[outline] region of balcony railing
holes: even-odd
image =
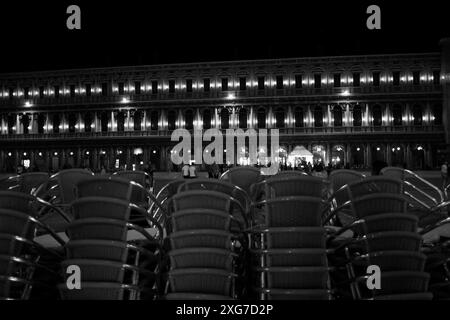
[[[387,126],[377,127],[370,126],[366,127],[315,127],[293,128],[283,128],[279,129],[280,136],[311,135],[339,135],[394,134],[437,134],[444,133],[444,126]],[[13,141],[18,140],[75,140],[98,139],[131,138],[169,138],[173,132],[168,130],[152,130],[150,131],[97,132],[58,133],[36,134],[0,134],[0,140],[9,140]],[[226,130],[222,130],[224,135]]]
[[[215,89],[208,92],[201,91],[187,92],[177,92],[173,93],[163,92],[153,94],[146,92],[139,94],[128,93],[123,95],[115,94],[104,96],[100,94],[94,94],[90,96],[82,96],[70,97],[66,96],[38,98],[37,97],[26,99],[22,98],[6,99],[0,99],[0,106],[11,106],[9,107],[23,106],[26,100],[35,105],[52,105],[91,104],[122,104],[122,97],[127,97],[130,103],[134,103],[150,101],[211,99],[226,99],[232,92],[236,99],[243,98],[293,96],[309,96],[326,95],[338,96],[345,92],[345,97],[350,99],[352,95],[371,94],[385,94],[422,93],[439,92],[443,89],[440,85],[428,84],[421,85],[403,85],[399,86],[387,85],[382,85],[378,87],[367,85],[356,87],[350,86],[313,88],[309,87],[305,88],[293,88],[291,87],[282,89],[268,88],[261,90],[254,88],[250,88],[242,91],[238,89],[236,90],[221,91],[220,89]]]

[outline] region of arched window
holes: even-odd
[[[212,116],[211,118],[211,113],[210,109],[205,109],[203,112],[203,128],[206,130],[211,128],[211,122]]]
[[[171,131],[175,130],[176,128],[176,112],[174,110],[170,110],[168,113],[168,130]]]
[[[285,114],[284,109],[280,108],[278,108],[275,113],[276,127],[277,128],[284,128],[285,126]]]
[[[393,125],[396,126],[401,126],[402,124],[402,106],[400,105],[394,105],[393,108],[392,112],[393,120]]]
[[[321,106],[317,106],[314,110],[314,126],[317,127],[323,127],[323,111]]]
[[[353,109],[353,126],[358,127],[360,127],[362,124],[362,110],[360,105],[355,105]]]
[[[142,116],[142,112],[138,110],[134,112],[134,119],[133,117],[134,123],[134,131],[141,131]]]
[[[221,111],[221,128],[224,129],[229,129],[229,112],[227,108],[223,108]]]
[[[266,128],[266,112],[264,108],[259,108],[257,112],[257,124],[258,128]]]
[[[304,113],[303,108],[299,107],[295,109],[294,115],[295,123],[295,127],[298,128],[304,127]]]
[[[243,129],[247,128],[247,109],[245,108],[241,108],[239,111],[239,128],[241,128]]]
[[[158,128],[159,116],[158,111],[152,111],[150,115],[150,122],[151,130],[155,130],[154,131],[158,130]]]
[[[333,108],[333,112],[334,126],[337,127],[342,127],[343,119],[343,114],[342,109],[340,106],[336,106]]]
[[[380,105],[375,105],[372,109],[373,122],[373,126],[381,126],[382,124],[382,110]]]
[[[422,125],[423,116],[422,111],[422,107],[419,105],[414,105],[413,110],[413,124],[416,125]]]
[[[186,110],[185,115],[185,129],[189,130],[193,130],[194,113],[193,112],[190,108],[189,110]]]

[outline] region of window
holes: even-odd
[[[380,86],[380,72],[373,72],[373,86],[378,87]]]
[[[239,128],[245,129],[246,127],[247,129],[247,109],[243,108],[242,107],[239,111]]]
[[[278,90],[282,90],[283,88],[283,76],[279,75],[280,76],[276,76],[276,89]]]
[[[168,113],[168,130],[171,131],[175,130],[176,128],[176,112],[174,110],[170,110]]]
[[[343,121],[343,112],[341,107],[339,106],[335,106],[333,110],[333,114],[334,124],[335,127],[342,127]]]
[[[186,82],[186,91],[187,93],[191,93],[193,90],[193,83],[192,79],[187,79]]]
[[[440,85],[440,71],[438,70],[434,70],[433,73],[433,84],[436,85]]]
[[[106,112],[102,112],[100,116],[101,132],[107,132],[108,130],[108,113]]]
[[[14,97],[14,88],[9,88],[9,98],[11,101]]]
[[[240,83],[239,87],[241,91],[245,91],[246,89],[246,78],[244,77],[240,77]]]
[[[422,125],[423,118],[422,107],[419,105],[414,105],[413,110],[413,124],[418,126]]]
[[[141,82],[137,81],[134,83],[135,89],[135,94],[137,95],[141,94]]]
[[[25,88],[24,89],[24,98],[27,99],[29,98],[29,88],[27,87]]]
[[[382,125],[382,111],[381,106],[377,105],[375,105],[372,110],[373,121],[371,122],[374,124],[372,125],[377,127]]]
[[[70,85],[70,97],[73,98],[75,97],[76,90],[75,89],[75,85]]]
[[[175,93],[175,80],[169,80],[169,93]]]
[[[266,112],[264,108],[260,108],[257,113],[257,124],[258,128],[262,129],[266,128]]]
[[[152,111],[150,115],[150,120],[151,130],[158,130],[158,120],[159,116],[157,111]]]
[[[92,124],[92,115],[90,113],[86,113],[88,114],[85,114],[84,121],[84,128],[85,132],[91,132],[92,126],[91,128]]]
[[[39,98],[44,98],[45,90],[43,86],[39,87]],[[11,91],[10,93],[10,97],[12,97]]]
[[[185,129],[189,130],[193,130],[193,128],[194,114],[192,110],[187,110],[185,113]]]
[[[30,118],[28,114],[24,114],[22,117],[23,131],[24,134],[28,134],[29,132]]]
[[[298,128],[304,127],[304,115],[303,108],[299,108],[301,107],[297,108],[296,109],[294,114],[295,122],[295,127]]]
[[[142,122],[142,112],[138,110],[139,111],[135,111],[133,117],[133,127],[134,131],[140,131],[142,130],[141,126]]]
[[[228,91],[228,78],[222,78],[221,83],[222,81],[222,91]]]
[[[413,85],[420,85],[420,71],[414,71],[413,74]]]
[[[321,88],[321,74],[315,74],[314,77],[314,86],[316,89]]]
[[[229,129],[229,112],[227,108],[223,108],[221,112],[221,128],[224,129]]]
[[[334,87],[341,87],[341,74],[334,74]]]
[[[400,84],[400,73],[399,71],[395,71],[394,73],[393,71],[393,85],[395,86],[399,86]]]
[[[123,95],[124,93],[124,84],[125,83],[122,82],[118,83],[118,91],[119,95]]]
[[[394,105],[393,108],[392,112],[393,120],[393,125],[396,126],[401,126],[402,124],[402,106],[400,105]]]
[[[353,126],[358,127],[360,127],[362,124],[362,110],[360,105],[356,105],[353,110]]]
[[[314,111],[314,126],[317,127],[323,127],[323,111],[321,106],[317,106]]]
[[[203,128],[206,130],[211,128],[211,111],[209,109],[205,109],[203,112]]]
[[[442,105],[440,104],[438,104],[433,106],[433,113],[434,121],[434,125],[442,125]]]
[[[55,98],[59,98],[60,94],[60,87],[58,86],[54,86],[54,92]]]
[[[298,74],[296,75],[295,76],[295,88],[300,89],[298,88],[302,88],[302,75]]]
[[[360,85],[360,73],[353,73],[353,87],[359,87]]]
[[[276,124],[276,128],[284,128],[285,126],[285,114],[284,109],[280,108],[276,110],[275,115]]]
[[[92,92],[91,91],[91,84],[86,84],[85,87],[86,92],[86,96],[90,97]]]
[[[117,131],[119,132],[123,132],[125,128],[125,116],[124,112],[120,111],[117,115]]]
[[[107,96],[108,94],[108,83],[102,83],[102,96]]]
[[[158,93],[158,81],[153,81],[151,82],[152,88],[152,94],[154,94],[154,95]]]
[[[74,113],[70,113],[68,117],[68,123],[69,133],[74,133],[76,128],[76,121],[77,123],[76,115]]]
[[[38,117],[38,132],[39,134],[43,134],[44,133],[45,121],[46,123],[46,118],[44,114],[39,114]]]
[[[203,80],[204,84],[204,92],[210,92],[210,79],[208,78],[206,78]]]
[[[264,90],[265,88],[265,77],[261,76],[259,77],[258,78],[258,90]]]
[[[53,133],[59,133],[60,131],[60,117],[58,113],[54,113],[52,119]]]

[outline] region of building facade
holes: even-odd
[[[450,68],[450,46],[448,40],[442,40],[442,52],[421,54],[374,55],[184,64],[54,71],[46,72],[7,74],[0,75],[0,171],[11,172],[20,164],[46,171],[56,171],[65,166],[113,169],[124,166],[138,168],[151,162],[161,171],[171,167],[170,152],[175,142],[171,142],[171,133],[178,128],[193,129],[278,128],[280,133],[280,157],[283,162],[296,147],[303,147],[313,153],[313,160],[359,168],[370,168],[374,161],[379,160],[413,169],[436,168],[446,156],[450,134],[448,123]]]

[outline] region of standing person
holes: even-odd
[[[442,183],[442,187],[443,191],[447,186],[448,182],[448,161],[446,161],[442,164],[441,169]]]
[[[192,179],[197,177],[196,174],[196,168],[194,163],[192,162],[189,167],[189,178],[191,178]]]
[[[188,179],[189,177],[190,166],[189,166],[186,162],[182,168],[182,170],[183,178]]]

